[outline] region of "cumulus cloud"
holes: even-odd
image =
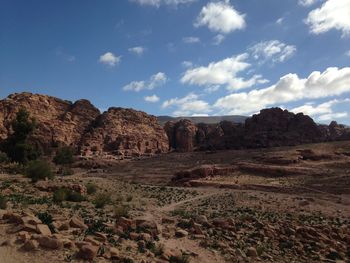
[[[213,45],[219,45],[225,40],[225,36],[221,34],[216,35],[213,39]]]
[[[144,99],[146,102],[155,103],[159,101],[161,99],[156,95],[155,94],[151,96],[145,96]]]
[[[229,0],[225,0],[223,1],[210,2],[205,6],[203,7],[201,11],[194,24],[195,27],[207,26],[210,30],[214,32],[218,32],[222,34],[227,34],[232,32],[236,30],[240,30],[245,28],[246,24],[245,19],[245,15],[240,13],[230,4]]]
[[[156,7],[158,8],[159,7],[162,5],[171,5],[176,6],[182,4],[187,4],[192,3],[198,0],[130,0],[131,2],[135,2],[141,5],[146,5]]]
[[[164,101],[162,105],[162,108],[175,108],[175,111],[173,113],[174,116],[187,116],[198,115],[207,114],[211,112],[212,111],[210,105],[206,102],[200,99],[198,95],[193,93],[189,93],[189,94],[182,98],[173,98],[169,100]]]
[[[241,72],[245,70],[252,65],[247,62],[248,54],[244,53],[237,56],[233,56],[217,62],[213,62],[206,66],[197,67],[189,69],[184,73],[181,79],[181,83],[207,87],[209,86],[225,85],[228,90],[232,91],[250,87],[256,84],[262,83],[266,83],[267,80],[262,79],[261,75],[255,75],[248,79],[236,76]]]
[[[281,18],[280,18],[276,20],[276,24],[281,25],[283,23],[284,19],[282,16]]]
[[[298,0],[298,4],[305,7],[308,7],[318,2],[320,0]]]
[[[342,33],[342,37],[346,36],[350,34],[350,21],[349,17],[350,11],[350,0],[328,0],[320,7],[314,10],[309,13],[307,19],[305,20],[306,24],[310,26],[310,31],[314,34],[319,34],[327,32],[333,29],[340,30]]]
[[[305,79],[299,77],[295,74],[288,74],[284,76],[275,84],[267,88],[259,89],[255,89],[248,92],[234,93],[218,99],[213,106],[228,114],[250,114],[259,111],[260,109],[279,104],[302,100],[303,99],[315,99],[341,95],[350,91],[350,67],[346,67],[341,69],[335,67],[326,69],[324,72],[314,71]]]
[[[291,57],[296,53],[297,49],[295,46],[286,44],[277,40],[270,40],[272,41],[267,41],[258,43],[249,49],[249,50],[252,54],[252,55],[256,60],[260,60],[262,63],[267,61],[271,61],[274,63],[279,62],[283,62]]]
[[[339,99],[334,99],[318,105],[315,105],[315,103],[308,103],[302,106],[292,109],[290,110],[293,112],[297,113],[301,112],[305,114],[309,115],[321,121],[331,120],[338,119],[345,117],[347,117],[347,112],[334,112],[332,107],[338,104],[350,102],[350,99],[345,99],[337,100]]]
[[[196,37],[195,37],[189,36],[191,37],[184,37],[182,40],[183,42],[187,44],[191,44],[200,43],[200,38]]]
[[[100,56],[99,61],[100,63],[113,67],[120,63],[121,59],[121,56],[117,56],[115,55],[111,52],[108,52]]]
[[[140,46],[136,46],[136,47],[129,48],[128,51],[137,55],[141,56],[146,50],[144,47]]]
[[[123,89],[125,91],[133,91],[138,92],[142,90],[152,90],[157,87],[164,85],[168,80],[168,79],[165,73],[159,72],[156,74],[152,75],[148,81],[133,81],[130,83],[124,86]]]

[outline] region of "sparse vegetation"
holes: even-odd
[[[10,160],[7,155],[6,153],[2,152],[0,152],[0,162],[1,164],[6,163],[8,163]]]
[[[189,257],[185,255],[182,254],[181,256],[172,256],[169,258],[169,262],[172,263],[189,263],[190,261]]]
[[[60,203],[64,201],[77,202],[81,202],[86,200],[86,198],[84,196],[77,192],[66,188],[60,188],[53,193],[53,201],[57,203]]]
[[[118,218],[116,219],[123,217],[127,217],[125,218],[129,217],[130,208],[128,206],[122,205],[118,205],[114,207],[114,214],[115,218]]]
[[[109,193],[100,193],[95,197],[94,202],[96,208],[101,208],[106,207],[104,206],[111,203],[111,197]]]
[[[29,162],[26,168],[26,176],[31,179],[33,183],[34,183],[40,180],[45,180],[46,178],[51,179],[53,178],[53,174],[50,166],[47,162],[40,160],[37,160]]]
[[[96,193],[98,188],[96,184],[92,183],[88,183],[86,186],[87,192],[88,195],[92,195]]]

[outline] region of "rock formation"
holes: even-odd
[[[69,145],[76,149],[79,154],[81,149],[85,155],[94,152],[98,154],[115,153],[126,155],[138,155],[165,152],[168,150],[168,140],[164,131],[157,122],[156,118],[145,113],[127,109],[113,108],[102,114],[88,100],[79,100],[74,103],[49,96],[27,93],[21,93],[19,94],[13,94],[0,101],[0,139],[5,139],[11,132],[11,122],[15,117],[19,109],[23,108],[27,109],[32,117],[35,117],[37,124],[37,128],[29,140],[45,153],[49,153],[51,149],[63,145]]]
[[[130,109],[116,108],[111,108],[99,116],[89,130],[83,137],[81,143],[81,151],[84,155],[101,154],[105,152],[112,153],[119,156],[140,156],[146,154],[154,154],[168,151],[168,139],[164,131],[157,121],[156,117],[147,114],[143,112]]]

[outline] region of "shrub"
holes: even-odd
[[[36,123],[34,118],[30,118],[28,111],[25,109],[20,109],[16,116],[16,118],[12,121],[11,125],[13,132],[3,143],[2,146],[3,150],[12,161],[21,163],[25,163],[29,161],[37,159],[39,155],[39,152],[33,148],[34,147],[27,142],[28,137],[33,133],[36,127]]]
[[[115,218],[119,218],[124,217],[128,218],[129,216],[129,212],[130,210],[128,206],[120,205],[114,207],[114,214]]]
[[[9,159],[6,153],[2,152],[0,152],[0,163],[8,163],[9,161]]]
[[[57,203],[60,203],[67,200],[67,198],[68,194],[67,189],[61,188],[57,190],[53,193],[53,201]]]
[[[50,166],[47,162],[39,160],[35,160],[28,163],[26,170],[26,173],[27,177],[31,178],[32,182],[36,182],[40,180],[45,180],[46,178],[51,179],[53,178],[53,174]]]
[[[53,195],[53,201],[57,203],[60,203],[64,201],[77,202],[81,202],[86,200],[86,198],[82,195],[79,193],[69,189],[63,188],[59,188],[61,189],[56,190]]]
[[[97,188],[98,188],[96,184],[92,183],[88,183],[86,186],[88,196],[89,195],[91,195],[96,193],[97,192]]]
[[[111,198],[109,193],[101,193],[97,195],[94,201],[95,207],[98,208],[102,208],[106,205],[110,203],[111,203]]]
[[[73,154],[73,150],[70,148],[72,147],[63,147],[56,152],[56,156],[53,158],[53,162],[58,165],[68,165],[73,163],[74,161]]]
[[[4,196],[0,195],[0,209],[6,209],[7,207],[7,200]]]
[[[126,200],[127,202],[131,202],[133,200],[133,196],[132,195],[128,195],[130,196],[127,196]]]
[[[54,234],[55,230],[55,227],[53,225],[53,220],[52,215],[47,212],[41,212],[43,213],[39,213],[37,214],[38,220],[39,218],[42,222],[42,223],[47,225]]]

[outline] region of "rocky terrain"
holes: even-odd
[[[204,152],[172,153],[140,159],[100,161],[99,168],[74,168],[74,174],[69,176],[57,176],[51,180],[32,183],[20,174],[0,174],[1,196],[7,199],[7,208],[0,211],[0,261],[8,263],[17,262],[211,262],[348,262],[350,258],[350,142],[334,142],[293,147],[282,147],[269,149],[221,151],[209,154]],[[68,194],[64,199],[62,193]]]

